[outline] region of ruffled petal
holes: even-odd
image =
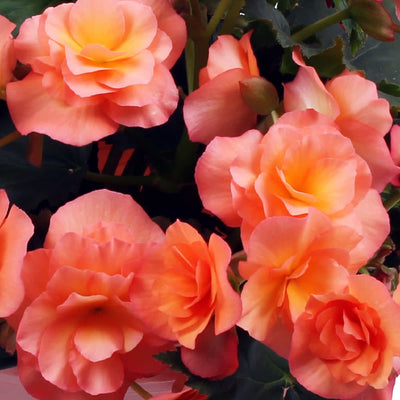
[[[197,163],[195,171],[195,178],[199,193],[201,199],[204,207],[215,214],[229,226],[240,226],[241,220],[233,204],[231,188],[231,183],[232,179],[230,171],[230,167],[233,162],[241,151],[247,151],[251,153],[261,140],[262,134],[256,130],[251,130],[236,138],[217,137],[209,144]]]
[[[11,116],[18,130],[24,135],[34,132],[42,133],[47,135],[54,139],[72,145],[81,146],[109,135],[115,132],[120,124],[107,117],[98,105],[77,107],[70,106],[67,104],[50,96],[46,90],[42,87],[42,76],[37,74],[31,73],[21,81],[12,82],[7,85],[7,101]]]
[[[228,136],[230,137],[239,136],[247,130],[255,127],[257,118],[257,114],[248,107],[241,96],[239,82],[250,77],[249,73],[242,69],[232,69],[219,75],[190,94],[185,100],[183,111],[184,118],[188,131],[189,138],[193,141],[208,144],[215,136]]]

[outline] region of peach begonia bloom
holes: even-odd
[[[213,213],[229,226],[241,226],[242,241],[245,248],[249,237],[256,225],[267,217],[285,215],[300,217],[308,214],[310,207],[316,208],[324,213],[337,225],[346,225],[355,229],[362,239],[358,245],[352,252],[352,265],[361,267],[374,253],[389,234],[389,221],[378,192],[371,188],[371,174],[367,164],[355,151],[351,141],[341,134],[331,119],[313,110],[310,109],[286,113],[273,125],[265,136],[256,130],[251,130],[236,138],[217,137],[209,144],[197,163],[195,177],[201,199],[205,208]]]
[[[5,94],[5,87],[8,82],[12,79],[13,75],[13,71],[16,66],[17,61],[16,59],[13,42],[14,40],[11,33],[15,29],[16,25],[10,21],[4,16],[0,15],[0,79],[0,90],[2,95]]]
[[[152,257],[146,258],[134,278],[132,286],[132,301],[137,311],[150,328],[161,336],[171,340],[176,340],[182,345],[190,349],[195,349],[198,336],[203,332],[210,323],[214,326],[212,330],[216,336],[231,329],[241,316],[241,303],[239,294],[234,291],[228,280],[228,267],[231,257],[231,252],[227,243],[215,234],[211,234],[208,245],[200,234],[191,226],[178,220],[167,228],[165,243],[152,252]]]
[[[167,0],[79,0],[74,3],[67,3],[48,8],[40,15],[27,19],[22,25],[15,41],[16,54],[19,61],[32,67],[32,71],[23,80],[10,83],[7,87],[7,101],[12,118],[18,130],[24,135],[33,131],[49,135],[53,139],[72,145],[84,145],[114,133],[120,125],[150,127],[166,122],[177,106],[178,92],[169,70],[180,55],[186,40],[186,25]]]
[[[0,317],[4,318],[15,312],[23,300],[24,296],[24,287],[21,275],[21,270],[24,257],[27,251],[27,244],[32,235],[34,230],[33,225],[29,217],[20,209],[13,204],[10,208],[10,203],[6,191],[0,188],[0,240],[1,244],[0,257]]]
[[[215,136],[237,136],[256,125],[257,113],[247,105],[241,95],[240,82],[255,76],[259,76],[259,71],[250,41],[251,32],[247,32],[239,41],[230,35],[222,35],[210,46],[207,66],[200,71],[199,82],[200,87],[191,93],[184,101],[183,114],[189,137],[193,141],[208,144]]]
[[[300,67],[294,81],[284,84],[284,103],[285,111],[301,110],[311,108],[330,117],[335,121],[343,135],[350,138],[358,154],[366,160],[371,170],[373,181],[372,185],[379,191],[383,190],[397,172],[396,166],[393,164],[388,147],[385,142],[384,137],[389,131],[393,122],[390,112],[390,103],[385,99],[379,98],[375,83],[366,79],[359,73],[346,70],[336,77],[323,84],[314,68],[305,64],[301,56],[300,50],[296,49],[293,53],[293,59]]]
[[[258,224],[249,239],[247,254],[247,260],[239,263],[239,270],[242,277],[247,280],[241,293],[243,308],[243,316],[237,325],[248,331],[250,335],[268,346],[283,357],[288,357],[294,320],[302,313],[311,294],[322,294],[332,290],[340,292],[347,284],[351,259],[350,252],[360,240],[359,235],[348,226],[334,226],[327,216],[312,208],[308,216],[301,218],[294,218],[290,216],[280,216],[268,218]]]
[[[61,399],[76,400],[97,398],[103,400],[122,400],[129,385],[134,379],[159,373],[165,366],[153,358],[152,354],[172,348],[171,344],[155,335],[146,328],[135,312],[130,301],[130,287],[135,270],[155,244],[163,241],[164,235],[162,231],[130,196],[105,190],[99,190],[84,195],[66,204],[52,216],[44,247],[27,253],[22,272],[26,293],[23,309],[18,312],[21,318],[10,319],[17,330],[18,367],[21,381],[29,393],[39,399]]]
[[[363,397],[361,392],[370,391],[370,387],[379,390],[386,389],[392,377],[393,358],[400,355],[400,343],[398,339],[400,328],[400,306],[394,302],[385,286],[374,278],[366,275],[354,275],[349,277],[349,284],[343,293],[337,292],[311,296],[304,312],[295,321],[289,363],[290,371],[297,380],[310,391],[324,397],[332,398],[349,399],[357,396],[361,399],[373,397]]]

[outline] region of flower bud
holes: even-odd
[[[258,76],[254,76],[239,82],[242,98],[249,107],[260,115],[268,115],[275,109],[276,109],[279,103],[279,99],[278,94],[274,85],[264,78]]]
[[[394,41],[394,23],[390,15],[383,5],[375,0],[352,0],[349,2],[351,18],[355,20],[359,24],[366,34],[380,41]]]

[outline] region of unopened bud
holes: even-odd
[[[375,0],[351,0],[349,2],[351,18],[357,22],[367,35],[381,41],[393,41],[395,33],[394,29],[395,25],[390,15],[383,5]]]
[[[249,107],[260,115],[267,115],[277,108],[279,101],[278,94],[274,85],[264,78],[255,76],[239,82],[242,98]]]

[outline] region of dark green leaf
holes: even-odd
[[[219,381],[210,381],[191,374],[181,361],[179,351],[163,353],[156,356],[156,358],[177,370],[186,374],[189,378],[186,384],[197,389],[201,392],[207,394],[209,400],[241,400],[245,399],[258,400],[282,400],[286,394],[285,399],[300,400],[323,400],[320,397],[309,392],[298,384],[289,372],[288,362],[284,359],[280,357],[267,347],[261,343],[251,338],[246,332],[238,329],[239,345],[239,367],[235,374]]]
[[[380,91],[395,97],[400,97],[400,86],[397,84],[389,82],[387,79],[384,79],[377,84],[378,88]]]

